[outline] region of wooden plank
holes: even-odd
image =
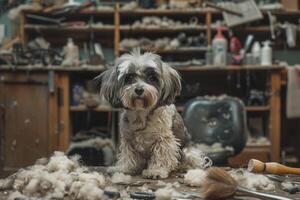
[[[120,7],[118,3],[115,6],[114,22],[115,26],[114,33],[114,51],[116,59],[118,57],[120,53],[119,48],[120,50],[120,12],[119,14]]]
[[[68,149],[70,140],[71,130],[70,116],[69,111],[70,101],[69,97],[70,85],[69,74],[65,73],[60,73],[59,76],[58,81],[58,85],[60,92],[60,103],[58,111],[59,113],[59,136],[58,149],[62,151],[64,151]]]
[[[230,65],[224,66],[204,65],[200,65],[198,66],[187,66],[177,67],[176,69],[181,72],[198,72],[213,71],[217,70],[222,71],[232,71],[245,70],[266,71],[279,71],[283,70],[286,66],[276,65],[269,66],[253,65]],[[51,70],[65,72],[103,72],[106,66],[83,67],[66,67],[56,66],[40,67],[24,66],[20,66],[15,69],[15,71],[46,71]],[[5,66],[0,66],[0,71],[12,71],[12,68],[8,66],[4,65]]]
[[[53,93],[49,93],[49,152],[51,153],[56,150],[58,149],[58,139],[59,133],[58,131],[59,125],[58,106],[58,102],[57,100],[58,96],[58,92],[56,84],[58,83],[58,76],[56,73],[54,76],[54,91]]]
[[[206,30],[207,41],[208,45],[211,45],[212,39],[212,31],[211,26],[212,20],[212,16],[211,12],[207,12],[206,16],[206,20],[207,32]]]
[[[206,52],[207,50],[207,48],[205,47],[181,47],[183,48],[173,49],[140,49],[143,51],[154,52],[158,54],[186,54],[197,53]],[[120,49],[120,52],[123,53],[129,52],[131,50],[124,49]]]
[[[266,162],[270,161],[270,147],[266,146],[267,147],[261,146],[262,147],[256,146],[254,147],[245,147],[245,148],[241,153],[236,156],[229,159],[229,165],[232,167],[246,167],[250,159],[256,159]]]
[[[269,136],[272,145],[271,146],[271,160],[274,161],[279,162],[280,160],[280,156],[281,136],[281,104],[280,100],[281,88],[281,76],[280,71],[275,73],[275,71],[271,73],[271,84],[270,89],[271,93],[270,102],[271,107],[270,116],[270,126],[269,131],[270,129]]]

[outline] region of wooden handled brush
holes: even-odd
[[[224,169],[220,168],[212,167],[207,170],[207,174],[206,178],[203,183],[201,188],[202,192],[202,197],[206,199],[223,199],[234,196],[236,194],[250,197],[263,198],[261,199],[283,200],[293,200],[291,199],[286,197],[265,193],[253,191],[247,189],[239,186],[238,185],[237,181],[227,172]]]
[[[272,162],[264,163],[260,161],[255,159],[251,159],[248,164],[248,170],[251,172],[265,172],[275,174],[296,174],[300,175],[300,168],[296,168],[288,167],[284,165],[274,162]]]

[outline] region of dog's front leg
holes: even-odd
[[[140,169],[144,162],[143,158],[139,155],[139,153],[135,151],[130,143],[123,138],[121,138],[120,145],[120,152],[118,156],[118,160],[116,164],[116,166],[110,167],[108,168],[107,172],[112,173],[116,172],[120,172],[124,173],[133,174],[137,172]]]
[[[160,140],[154,143],[154,145],[152,149],[152,155],[150,160],[148,164],[148,168],[144,170],[143,171],[143,176],[147,178],[151,178],[155,179],[162,178],[167,178],[169,174],[172,170],[176,169],[179,163],[180,155],[180,151],[179,144],[176,140],[173,136],[162,138],[160,138]]]

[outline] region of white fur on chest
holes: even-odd
[[[164,138],[172,137],[173,133],[172,132],[172,120],[175,113],[176,109],[174,105],[164,106],[158,108],[151,113],[150,114],[144,111],[125,111],[122,113],[121,126],[121,134],[124,134],[123,137],[130,139],[131,143],[135,150],[141,153],[150,152],[153,144]]]

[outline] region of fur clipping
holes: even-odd
[[[239,186],[241,186],[251,190],[258,190],[273,191],[275,190],[275,186],[274,182],[264,175],[262,174],[257,174],[246,171],[248,170],[239,169],[238,170],[234,170],[230,171],[231,176],[238,182]]]
[[[207,174],[206,171],[205,171],[201,169],[191,169],[193,170],[188,170],[186,174],[184,176],[184,183],[187,185],[195,187],[201,187],[206,179]]]
[[[130,175],[126,175],[122,173],[117,172],[115,173],[114,173],[111,179],[112,183],[119,184],[129,184],[131,181],[132,177]]]
[[[19,170],[18,172],[9,178],[11,183],[10,188],[17,191],[9,195],[9,199],[13,199],[16,197],[42,197],[46,199],[63,199],[67,196],[72,199],[83,200],[102,200],[103,190],[105,186],[105,179],[103,175],[96,172],[88,173],[86,168],[80,166],[77,158],[70,159],[61,152],[55,152],[46,164],[37,164],[27,168]],[[9,186],[4,184],[7,188]]]

